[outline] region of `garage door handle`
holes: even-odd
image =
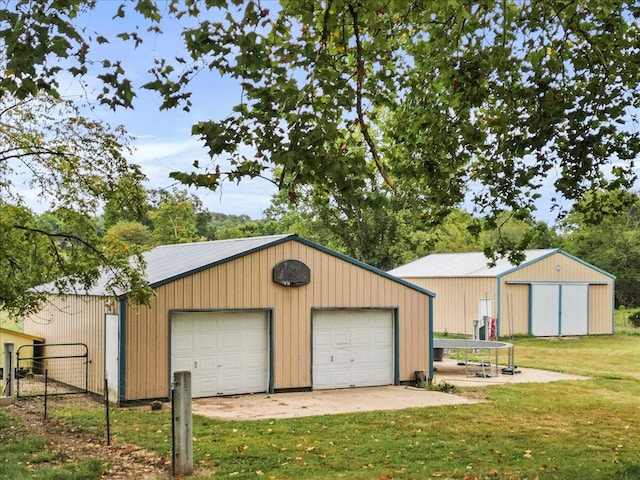
[[[197,361],[195,361],[194,364],[194,368],[197,369]]]

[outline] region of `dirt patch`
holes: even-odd
[[[101,479],[118,480],[129,479],[152,480],[171,479],[171,466],[170,459],[164,458],[133,445],[118,443],[112,440],[111,445],[106,445],[106,438],[81,432],[50,418],[44,420],[43,400],[26,400],[20,399],[4,407],[9,415],[13,417],[16,428],[21,428],[29,435],[44,439],[49,451],[60,454],[63,462],[72,463],[83,461],[89,458],[98,459],[102,462],[104,469]],[[95,409],[99,404],[95,401],[84,396],[67,397],[63,402]]]

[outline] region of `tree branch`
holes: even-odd
[[[363,100],[363,96],[362,92],[365,74],[365,70],[362,46],[362,41],[360,35],[357,13],[351,3],[348,7],[353,20],[353,27],[356,43],[356,106],[357,114],[363,136],[368,146],[376,166],[383,179],[391,188],[395,188],[396,182],[388,175],[380,158],[374,141],[369,132],[362,106]]]

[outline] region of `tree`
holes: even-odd
[[[121,243],[128,245],[134,245],[142,249],[147,250],[151,248],[155,245],[154,235],[147,226],[137,222],[122,220],[117,223],[107,230],[105,237],[108,244]]]
[[[148,204],[148,193],[141,183],[141,179],[138,171],[135,171],[130,174],[123,174],[117,181],[117,187],[114,191],[113,195],[106,201],[102,211],[102,228],[107,230],[112,227],[121,222],[131,222],[138,223],[148,226],[152,226],[148,216],[149,205]]]
[[[196,210],[200,204],[199,200],[195,197],[187,195],[185,192],[174,190],[173,194],[166,192],[156,192],[160,199],[157,208],[149,212],[149,216],[153,225],[153,234],[158,244],[172,244],[193,242],[204,240],[198,233],[197,227]]]
[[[599,216],[598,223],[594,223],[594,219],[585,220],[585,203],[601,201],[592,199],[590,194],[583,202],[576,205],[573,210],[563,223],[565,231],[564,250],[616,276],[615,296],[617,305],[632,306],[640,306],[640,195],[636,192],[620,190],[615,192],[600,192],[596,194],[609,197],[605,202],[615,207]],[[586,215],[591,215],[591,209],[586,207]]]
[[[44,96],[22,101],[6,95],[0,100],[0,241],[3,247],[0,256],[0,307],[15,315],[37,309],[44,296],[33,287],[53,280],[59,289],[66,292],[83,289],[93,283],[104,268],[111,272],[111,280],[107,286],[113,292],[123,287],[131,293],[131,298],[146,302],[151,294],[143,279],[140,258],[128,258],[138,252],[116,245],[106,245],[94,218],[103,204],[115,196],[128,196],[116,180],[122,175],[141,180],[143,176],[136,165],[129,165],[121,153],[127,149],[127,138],[121,130],[107,128],[104,124],[84,118],[72,104]],[[46,215],[38,216],[26,207],[24,197],[30,190],[37,193],[40,204],[48,210]]]
[[[410,208],[415,203],[398,195],[386,186],[382,185],[378,188],[369,188],[360,194],[367,200],[353,201],[350,195],[343,195],[312,187],[298,188],[294,202],[283,191],[272,198],[272,206],[266,210],[267,221],[276,221],[280,226],[280,233],[293,232],[340,252],[381,269],[388,270],[406,261],[416,259],[416,252],[423,253],[433,242],[432,225],[424,218],[422,210]]]
[[[319,186],[356,204],[368,184],[384,184],[420,202],[421,209],[438,219],[468,196],[474,202],[476,214],[498,219],[505,210],[522,219],[535,209],[541,187],[552,182],[556,191],[554,209],[562,215],[564,201],[579,201],[588,191],[627,188],[636,180],[631,167],[640,149],[635,123],[640,89],[637,47],[639,3],[635,1],[465,1],[431,2],[328,0],[322,2],[281,0],[279,6],[252,1],[181,2],[174,0],[161,9],[152,0],[140,0],[133,6],[149,30],[160,31],[163,11],[183,24],[184,55],[154,61],[151,79],[139,87],[129,80],[120,62],[113,58],[102,59],[104,89],[99,99],[112,106],[132,106],[137,87],[159,92],[163,108],[191,108],[190,80],[204,69],[238,80],[243,92],[235,108],[225,118],[200,121],[191,131],[203,141],[213,161],[190,172],[173,172],[173,177],[187,184],[215,188],[223,180],[263,176],[293,195],[299,186]],[[0,87],[22,98],[39,89],[57,92],[56,78],[61,67],[75,75],[87,74],[92,42],[108,43],[106,35],[86,36],[73,22],[93,3],[76,0],[22,0],[3,12],[0,36],[6,44],[6,75]],[[143,40],[138,30],[117,35],[138,44]],[[114,16],[134,15],[121,5]],[[222,170],[221,159],[230,159],[230,170]],[[510,246],[497,245],[496,253],[505,253]]]
[[[231,228],[239,227],[247,223],[251,223],[251,218],[247,215],[229,215],[221,213],[205,211],[197,211],[197,227],[199,235],[208,240],[214,240],[219,238],[219,232]]]

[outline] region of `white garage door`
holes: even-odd
[[[588,284],[533,284],[532,289],[531,318],[532,319],[531,332],[533,336],[553,336],[584,335],[588,334]]]
[[[313,347],[312,383],[314,389],[325,389],[388,385],[394,383],[394,351],[393,310],[324,310],[313,312]]]
[[[177,313],[172,316],[171,331],[171,372],[178,371],[192,371],[192,394],[194,398],[211,396],[263,392],[268,391],[268,321],[266,312],[227,311],[223,312],[189,312]]]

